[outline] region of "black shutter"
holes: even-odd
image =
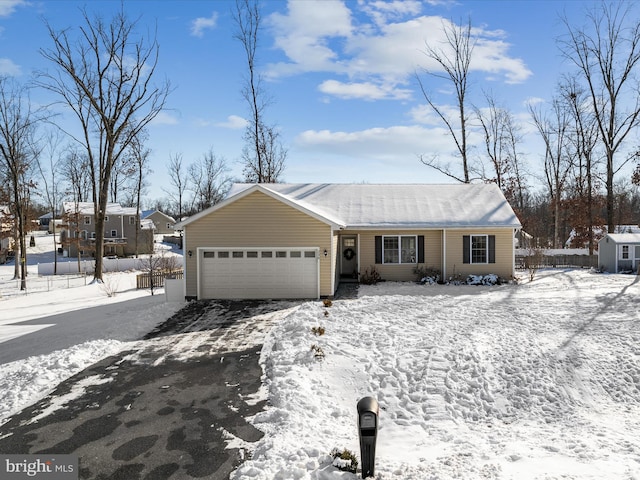
[[[495,256],[495,235],[489,235],[489,252],[488,263],[496,263]]]
[[[468,235],[464,235],[463,238],[463,263],[466,264],[472,263],[470,261],[470,236]]]
[[[419,235],[418,238],[418,258],[417,262],[419,263],[423,263],[425,262],[424,247],[425,247],[424,242],[424,235]]]
[[[375,236],[375,263],[378,264],[382,264],[382,236]]]

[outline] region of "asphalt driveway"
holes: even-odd
[[[119,480],[188,479],[194,478],[225,479],[251,452],[251,445],[264,435],[245,420],[264,408],[265,400],[260,391],[262,374],[259,357],[264,337],[275,322],[297,306],[297,302],[192,302],[129,349],[95,364],[59,385],[51,395],[24,410],[0,427],[0,454],[48,453],[53,454],[74,454],[79,456],[79,479]]]

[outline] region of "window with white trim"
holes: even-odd
[[[84,216],[84,224],[86,225],[90,225],[91,223],[91,217],[89,216]]]
[[[488,263],[488,247],[489,249],[488,235],[470,235],[470,258],[472,264],[481,264]]]
[[[135,216],[129,216],[129,225],[135,225],[136,221]]]
[[[620,257],[618,257],[622,260],[628,260],[630,257],[630,246],[628,245],[621,245],[620,252]]]
[[[417,263],[417,239],[416,235],[406,236],[397,235],[399,236],[383,236],[382,246],[383,248],[382,255],[384,264],[413,264]]]
[[[117,237],[117,230],[111,230],[111,237]]]

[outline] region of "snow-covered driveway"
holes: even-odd
[[[335,447],[358,452],[355,411],[356,400],[369,394],[380,399],[381,414],[376,472],[379,479],[450,479],[454,478],[547,479],[640,479],[640,284],[636,276],[600,275],[582,271],[549,270],[540,272],[533,282],[497,287],[456,287],[383,284],[371,287],[361,286],[358,300],[335,301],[328,309],[319,302],[307,303],[273,329],[263,355],[272,407],[255,417],[254,425],[268,433],[257,445],[254,459],[241,467],[234,478],[301,479],[357,478],[334,468],[327,454]],[[311,345],[322,348],[324,360],[315,360]],[[325,335],[318,336],[311,331],[314,326],[325,326]]]

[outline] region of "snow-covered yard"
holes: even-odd
[[[310,479],[357,478],[351,474],[336,471],[327,455],[334,447],[358,452],[355,405],[362,396],[376,396],[381,406],[376,469],[378,479],[640,479],[640,314],[638,277],[595,274],[579,270],[567,271],[542,270],[533,282],[497,287],[454,287],[387,284],[361,288],[358,300],[338,301],[326,309],[320,302],[307,303],[273,329],[262,354],[271,407],[253,420],[268,435],[256,446],[254,457],[237,471],[234,479]],[[322,361],[315,358],[310,346],[317,345],[325,353]],[[324,335],[313,334],[312,327],[325,327]]]
[[[541,270],[532,282],[523,275],[520,285],[486,286],[448,286],[387,283],[360,287],[358,299],[334,301],[328,308],[321,302],[307,302],[296,308],[284,304],[280,319],[267,337],[261,358],[269,407],[251,421],[267,435],[255,445],[245,445],[254,455],[232,475],[232,479],[354,479],[360,477],[334,468],[329,453],[335,448],[359,452],[356,425],[356,402],[364,396],[376,396],[381,406],[375,477],[381,480],[434,479],[640,479],[640,282],[637,276],[595,274],[585,270]],[[52,385],[102,357],[132,346],[127,340],[107,338],[0,366],[0,420],[47,394]],[[115,298],[108,298],[97,285],[66,289],[63,294],[44,293],[0,298],[0,336],[21,325],[7,324],[55,313],[149,294],[124,288]],[[130,308],[127,324],[150,329],[172,314],[179,305],[149,307],[142,302],[140,309]],[[90,327],[110,320],[93,318]],[[127,286],[126,273],[119,283]]]

